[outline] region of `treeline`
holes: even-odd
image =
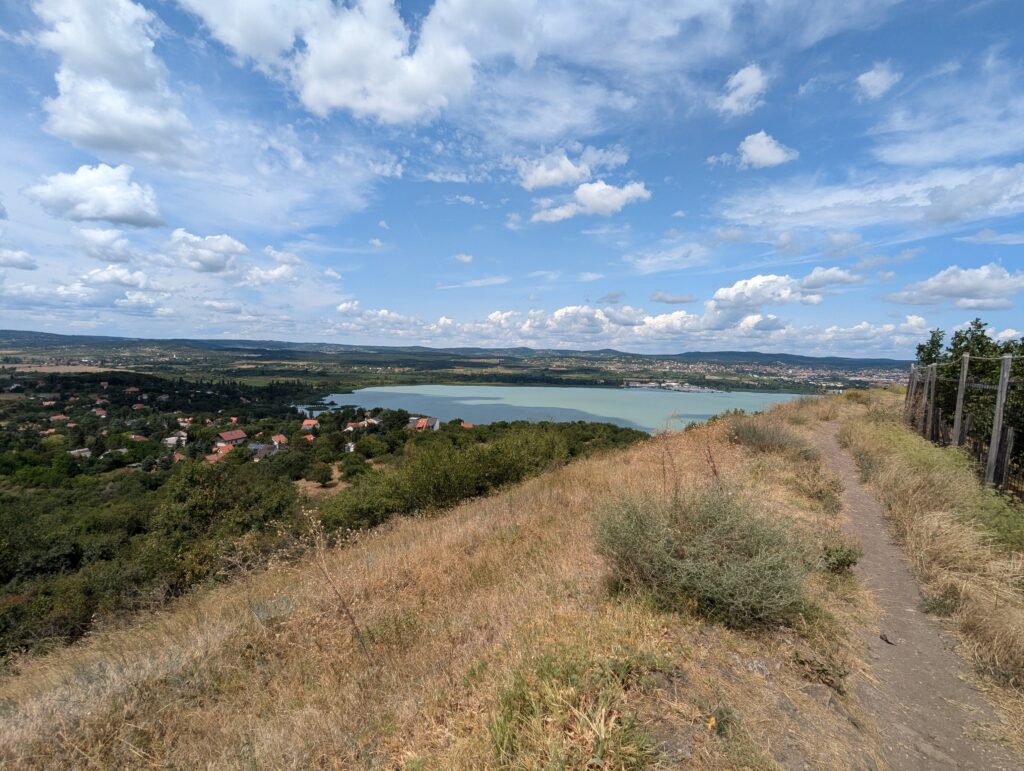
[[[1004,414],[1004,425],[1011,426],[1018,432],[1024,432],[1024,389],[1020,385],[1024,380],[1024,337],[1006,340],[996,340],[989,333],[989,325],[977,318],[965,327],[954,331],[947,341],[945,332],[940,329],[933,330],[926,341],[917,346],[917,362],[921,365],[939,364],[938,377],[935,388],[936,401],[945,421],[951,421],[955,411],[960,367],[963,354],[969,354],[968,382],[985,385],[990,388],[968,388],[965,393],[964,414],[971,417],[969,436],[987,444],[991,432],[996,400],[995,386],[998,381],[1001,365],[1001,356],[1013,355],[1010,377],[1015,386],[1009,389]],[[1024,456],[1024,441],[1015,441],[1014,456],[1019,459]]]
[[[55,478],[54,484],[19,485],[18,471],[0,478],[0,655],[77,640],[99,622],[134,610],[155,607],[205,581],[263,563],[269,555],[301,552],[310,527],[310,509],[328,532],[373,526],[396,514],[439,509],[597,450],[625,445],[646,437],[644,433],[607,424],[552,424],[500,423],[466,429],[456,420],[435,432],[414,433],[405,428],[409,415],[401,411],[372,411],[383,420],[379,427],[345,432],[345,422],[357,416],[354,407],[320,415],[321,430],[315,441],[293,441],[290,447],[255,464],[246,448],[238,448],[213,465],[196,460],[106,471],[95,467]],[[293,481],[336,463],[351,487],[326,500],[321,511],[301,498]],[[66,453],[54,452],[51,461],[65,464]]]

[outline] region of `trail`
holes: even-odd
[[[938,621],[921,611],[922,596],[901,549],[893,541],[879,502],[861,482],[855,462],[836,440],[837,422],[824,424],[815,434],[814,442],[822,454],[823,462],[843,481],[845,510],[844,531],[861,544],[865,554],[855,569],[859,578],[873,594],[882,611],[879,628],[866,633],[867,658],[876,682],[862,684],[857,694],[865,709],[875,718],[881,734],[887,764],[894,769],[1022,769],[1022,764],[1008,749],[986,738],[985,726],[995,723],[994,711],[967,681],[968,666],[953,649],[954,640]]]

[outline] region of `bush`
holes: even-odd
[[[807,557],[783,526],[754,511],[749,502],[727,488],[716,487],[680,502],[648,498],[621,498],[598,521],[599,550],[610,563],[614,579],[620,587],[644,592],[663,608],[676,611],[693,610],[732,627],[743,628],[792,622],[804,606],[803,581],[809,570]]]
[[[741,416],[730,419],[733,441],[748,447],[757,452],[772,452],[791,455],[807,461],[812,461],[818,459],[818,453],[802,438],[773,420],[755,416],[749,417]]]
[[[838,537],[834,537],[823,544],[820,560],[821,566],[825,571],[835,574],[843,573],[852,569],[863,555],[863,550],[857,545],[844,540]]]

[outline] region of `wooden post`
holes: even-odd
[[[962,434],[961,430],[962,426],[963,405],[967,388],[967,382],[970,353],[964,353],[962,357],[960,376],[958,387],[954,420],[952,442],[953,446],[960,446]]]
[[[1014,447],[1015,431],[1013,427],[1006,427],[1003,431],[1004,437],[1001,448],[1000,457],[997,466],[997,479],[999,486],[1005,488],[1009,480],[1013,448]]]
[[[1012,355],[1007,354],[1002,357],[995,410],[989,444],[985,479],[985,483],[992,483],[995,477],[996,463],[1002,436],[1003,414],[1005,406],[1012,360]]]
[[[929,365],[928,382],[929,386],[926,401],[926,412],[927,426],[925,436],[930,441],[934,441],[934,421],[936,405],[935,399],[935,395],[937,376],[937,364],[934,363]]]
[[[918,377],[917,369],[916,365],[913,365],[909,377],[905,399],[904,412],[904,420],[908,423],[911,419]]]
[[[920,435],[925,435],[925,430],[928,407],[928,397],[933,370],[931,365],[926,367],[925,376],[922,389],[921,408],[920,414],[917,417],[917,430]]]

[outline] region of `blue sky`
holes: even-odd
[[[409,345],[518,345],[651,351],[749,349],[829,354],[907,355],[929,327],[953,328],[980,314],[1006,339],[1024,333],[1018,302],[1024,289],[1024,7],[1017,1],[873,0],[698,0],[651,3],[468,0],[332,2],[328,0],[15,0],[0,9],[0,327],[155,337],[236,337]]]

